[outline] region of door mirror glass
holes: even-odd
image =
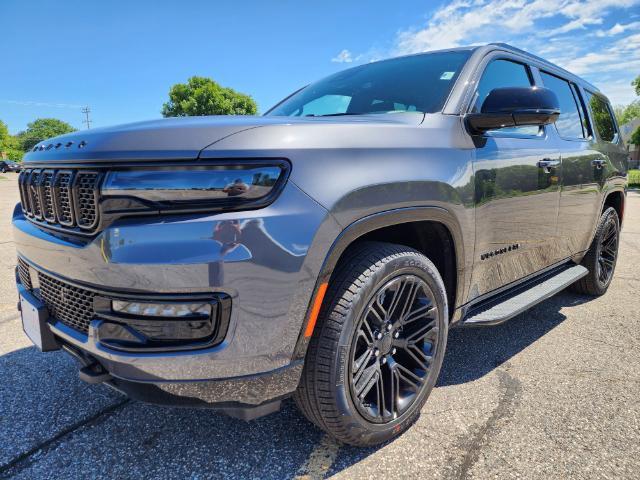
[[[531,126],[541,126],[554,123],[560,113],[559,102],[554,92],[549,89],[540,87],[505,87],[492,89],[483,102],[479,113],[471,113],[466,116],[466,121],[469,128],[474,134],[480,134],[492,130],[508,127]]]

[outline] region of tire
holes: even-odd
[[[345,253],[332,277],[308,350],[300,384],[294,395],[295,402],[306,417],[340,442],[357,446],[372,446],[398,436],[414,423],[436,382],[443,360],[448,331],[448,304],[443,281],[434,264],[422,254],[408,247],[387,243],[367,242],[358,245]]]
[[[594,238],[590,247],[581,263],[585,267],[589,270],[588,274],[571,286],[571,290],[577,293],[594,296],[601,296],[607,291],[614,275],[617,260],[620,234],[620,226],[618,214],[614,208],[610,207],[604,211],[599,220]],[[605,265],[607,268],[606,272],[602,269]]]

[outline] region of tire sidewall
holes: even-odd
[[[419,254],[407,253],[394,258],[373,273],[366,281],[353,300],[352,306],[344,322],[339,339],[337,353],[333,360],[334,366],[331,370],[333,374],[331,381],[337,408],[353,436],[368,444],[381,442],[399,434],[411,425],[419,414],[420,410],[436,383],[443,360],[448,330],[448,305],[443,283],[434,265]],[[408,410],[397,419],[385,424],[378,424],[368,421],[361,416],[353,402],[350,390],[349,366],[352,341],[362,313],[379,288],[394,278],[406,274],[411,274],[423,279],[434,294],[434,301],[438,309],[437,325],[439,329],[436,353],[431,367],[435,374],[431,376],[422,391]]]
[[[620,233],[620,225],[617,213],[614,208],[610,208],[605,211],[600,220],[595,244],[594,261],[593,269],[595,282],[598,288],[602,293],[606,292],[612,281],[617,263],[619,251]],[[611,220],[613,220],[615,224],[617,236],[616,251],[616,256],[614,261],[612,274],[605,284],[601,283],[597,273],[599,269],[598,261],[602,247],[602,242],[605,231],[605,225]]]

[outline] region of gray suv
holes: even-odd
[[[546,61],[502,43],[395,58],[352,68],[300,89],[260,117],[216,117],[167,119],[74,133],[39,143],[25,158],[25,169],[19,177],[21,199],[12,216],[18,259],[16,273],[24,331],[43,352],[63,348],[80,362],[80,377],[89,383],[105,383],[131,397],[156,403],[214,407],[247,420],[278,410],[283,399],[291,396],[307,418],[342,442],[369,446],[397,436],[413,423],[437,380],[451,327],[495,326],[567,287],[586,295],[604,295],[613,277],[625,204],[627,158],[609,102],[593,85]]]

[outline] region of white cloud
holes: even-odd
[[[628,102],[633,99],[631,87],[625,88],[640,70],[640,34],[636,33],[640,28],[640,21],[611,24],[609,17],[615,11],[619,18],[633,19],[633,7],[640,4],[640,0],[456,0],[432,12],[423,25],[400,31],[397,35],[393,47],[387,56],[499,41],[504,41],[545,57],[574,73],[582,75],[612,97],[613,102]],[[612,74],[612,80],[604,81],[606,74]],[[609,26],[596,30],[595,26]]]
[[[394,56],[432,50],[494,42],[505,42],[542,56],[576,74],[581,75],[597,86],[616,103],[627,103],[635,98],[629,82],[640,72],[640,16],[636,13],[640,0],[453,0],[432,12],[421,25],[401,29],[388,49],[375,48],[355,56],[348,50],[344,50],[331,61],[338,62],[366,62]]]
[[[337,56],[331,59],[332,62],[337,63],[351,63],[353,60],[352,55],[350,51],[346,49],[343,49]]]
[[[603,91],[609,98],[613,105],[626,105],[634,101],[637,97],[630,81],[611,81],[607,82],[595,82],[595,85]]]
[[[640,22],[630,22],[632,23],[624,24],[616,23],[614,26],[607,30],[599,30],[595,32],[595,35],[599,37],[606,37],[618,35],[628,30],[635,30],[640,29]]]

